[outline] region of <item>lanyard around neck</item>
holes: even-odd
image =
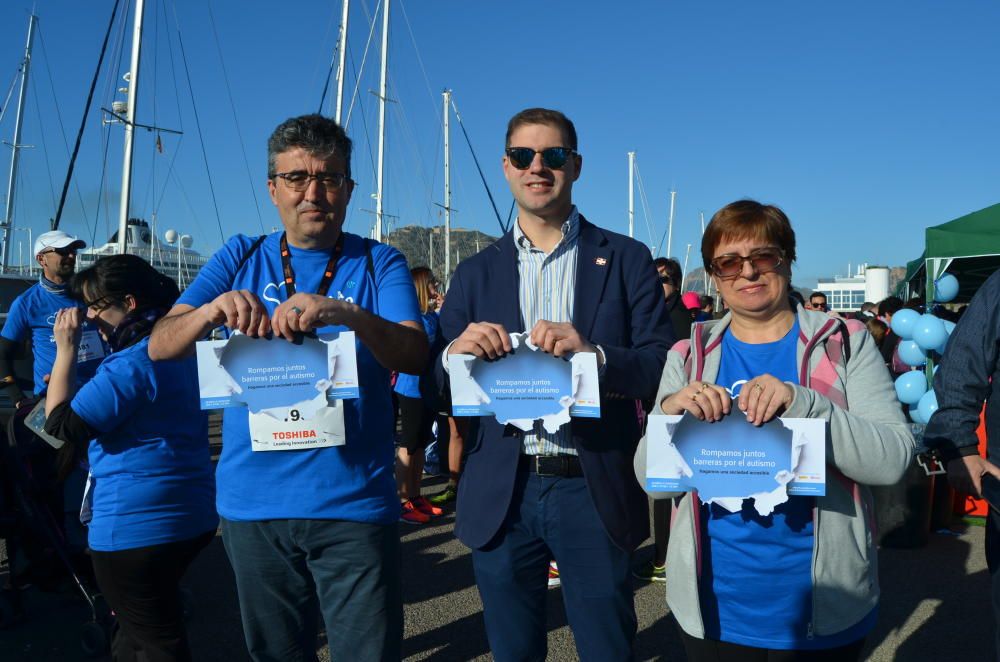
[[[343,251],[344,233],[341,232],[334,247],[330,258],[324,271],[323,277],[316,292],[317,295],[325,297],[328,292],[336,273],[338,260]],[[295,275],[292,268],[290,252],[285,233],[282,233],[280,240],[280,254],[287,297],[289,298],[296,293],[295,280]]]

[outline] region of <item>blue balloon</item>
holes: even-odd
[[[927,391],[927,379],[922,372],[915,370],[908,371],[896,378],[896,396],[902,404],[913,405],[917,404]]]
[[[897,347],[897,350],[900,358],[904,363],[913,367],[923,366],[926,362],[926,355],[923,349],[917,343],[912,340],[901,340]]]
[[[941,320],[944,326],[947,334],[949,335],[953,332],[957,325],[953,322],[948,320]]]
[[[936,350],[946,342],[948,335],[942,320],[931,314],[924,314],[919,317],[912,331],[912,340],[918,344],[920,348],[926,351]]]
[[[910,405],[916,405],[927,390],[927,379],[923,372],[917,371],[910,371],[899,376],[896,380],[894,386],[898,398],[902,403]]]
[[[931,390],[924,394],[921,398],[917,407],[920,417],[926,421],[929,422],[933,414],[938,408],[938,404],[935,391]]]
[[[914,327],[919,319],[921,315],[912,309],[902,309],[893,314],[890,326],[893,332],[903,340],[911,340]]]
[[[959,283],[957,279],[954,275],[946,273],[937,279],[934,284],[934,301],[941,303],[946,303],[951,301],[957,296],[959,289]]]
[[[917,424],[926,425],[928,421],[922,417],[919,411],[919,406],[912,405],[908,408],[908,412],[912,421]]]

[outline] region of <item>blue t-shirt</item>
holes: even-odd
[[[80,389],[71,402],[71,409],[100,435],[90,443],[88,455],[93,476],[93,517],[89,525],[89,547],[99,551],[113,551],[186,540],[216,528],[218,520],[214,505],[215,487],[208,443],[207,416],[199,407],[196,359],[153,362],[148,356],[148,337],[133,346],[107,356],[92,379]]]
[[[827,649],[847,644],[864,636],[875,625],[876,611],[848,630],[829,636],[811,635],[812,601],[812,562],[814,542],[813,513],[814,497],[790,496],[788,501],[776,507],[771,515],[763,518],[755,511],[752,499],[745,499],[741,512],[733,513],[717,505],[702,505],[704,562],[700,590],[703,619],[707,638],[753,647],[776,649]],[[736,339],[728,329],[723,336],[720,370],[716,383],[727,388],[735,400],[746,381],[767,373],[784,382],[799,383],[796,354],[800,330],[798,320],[782,339],[772,343],[749,344]],[[744,415],[734,406],[732,416]]]
[[[412,398],[420,398],[421,396],[419,385],[420,376],[403,373],[399,373],[394,389],[395,392],[401,395]],[[439,317],[437,312],[430,311],[421,315],[425,331],[428,337],[429,344],[432,348],[438,333],[439,323]]]
[[[56,347],[53,331],[56,312],[63,308],[80,307],[80,303],[70,298],[64,293],[51,292],[38,284],[34,284],[14,300],[0,335],[13,342],[22,342],[30,336],[32,341],[34,390],[36,395],[43,394],[47,387],[43,376],[50,374],[56,355]],[[77,370],[77,387],[92,378],[106,353],[105,346],[95,326],[87,320],[81,326],[81,337]]]
[[[388,524],[398,520],[399,507],[394,478],[394,431],[389,373],[360,341],[356,345],[360,398],[344,400],[346,445],[323,448],[265,452],[252,452],[247,408],[229,408],[224,412],[223,451],[217,469],[218,513],[229,520],[248,521],[275,519],[333,519]],[[343,250],[328,296],[351,302],[391,322],[421,320],[414,287],[404,256],[392,247],[346,233]],[[257,296],[270,314],[286,297],[279,250],[280,232],[268,236],[236,274],[236,267],[255,239],[240,234],[234,237],[215,253],[177,303],[198,307],[231,290],[247,289]],[[330,250],[309,250],[290,247],[297,292],[316,293],[330,255]],[[370,248],[374,271],[374,281],[367,270],[366,242]],[[320,328],[320,333],[348,330],[343,325]]]

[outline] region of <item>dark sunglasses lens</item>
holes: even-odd
[[[512,148],[507,150],[508,159],[515,168],[523,170],[529,167],[534,157],[535,152],[533,150],[526,148]]]
[[[758,273],[773,271],[780,264],[781,258],[780,254],[774,251],[762,251],[753,255],[751,259],[755,269]]]
[[[713,260],[713,266],[717,275],[724,277],[735,275],[739,273],[742,269],[743,260],[738,256],[722,256]]]
[[[553,169],[558,169],[563,167],[568,159],[569,155],[569,151],[564,148],[550,148],[543,150],[542,155],[543,164],[547,167]]]

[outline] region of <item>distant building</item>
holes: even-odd
[[[859,310],[862,304],[867,301],[878,303],[889,295],[889,271],[888,267],[861,265],[853,276],[844,277],[836,276],[830,279],[820,279],[815,290],[824,293],[827,298],[827,303],[831,310],[838,312],[853,312]]]

